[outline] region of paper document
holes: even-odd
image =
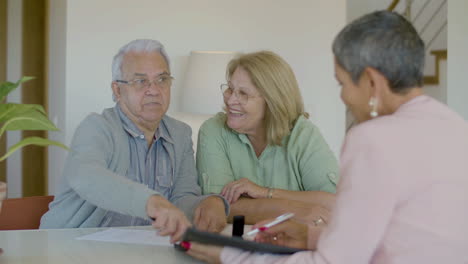
[[[173,246],[170,242],[170,237],[166,236],[166,237],[159,236],[156,234],[156,230],[144,230],[126,229],[122,229],[112,228],[106,230],[82,236],[75,239],[80,240],[89,240],[109,242],[115,242],[137,244],[143,244],[161,246]]]

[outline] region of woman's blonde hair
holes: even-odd
[[[274,145],[281,145],[282,139],[289,134],[299,116],[304,115],[307,119],[309,114],[304,111],[304,105],[297,81],[293,72],[288,63],[276,54],[270,51],[260,51],[258,52],[243,54],[231,60],[228,65],[226,73],[227,80],[230,80],[234,72],[238,67],[242,67],[248,74],[252,82],[266,102],[265,122],[267,143]]]

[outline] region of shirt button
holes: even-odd
[[[338,175],[335,173],[331,172],[327,174],[328,178],[333,182],[336,184],[338,180]]]
[[[142,139],[144,139],[144,135],[142,135],[138,136]]]

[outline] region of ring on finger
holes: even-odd
[[[325,222],[323,218],[321,217],[317,218],[319,219],[313,220],[314,225],[317,226],[321,224],[324,224]]]

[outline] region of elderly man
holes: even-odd
[[[173,241],[177,241],[190,223],[187,218],[192,219],[197,228],[212,231],[220,231],[225,226],[228,209],[227,202],[221,197],[214,195],[202,196],[197,180],[197,174],[195,169],[190,126],[166,116],[169,105],[171,84],[173,78],[170,74],[169,59],[162,44],[154,40],[134,40],[121,48],[114,58],[112,68],[113,80],[112,84],[113,98],[117,102],[114,108],[105,109],[102,114],[90,114],[77,128],[72,143],[71,150],[64,169],[64,181],[48,212],[41,218],[41,228],[60,228],[151,225],[160,230],[160,235],[171,235]]]

